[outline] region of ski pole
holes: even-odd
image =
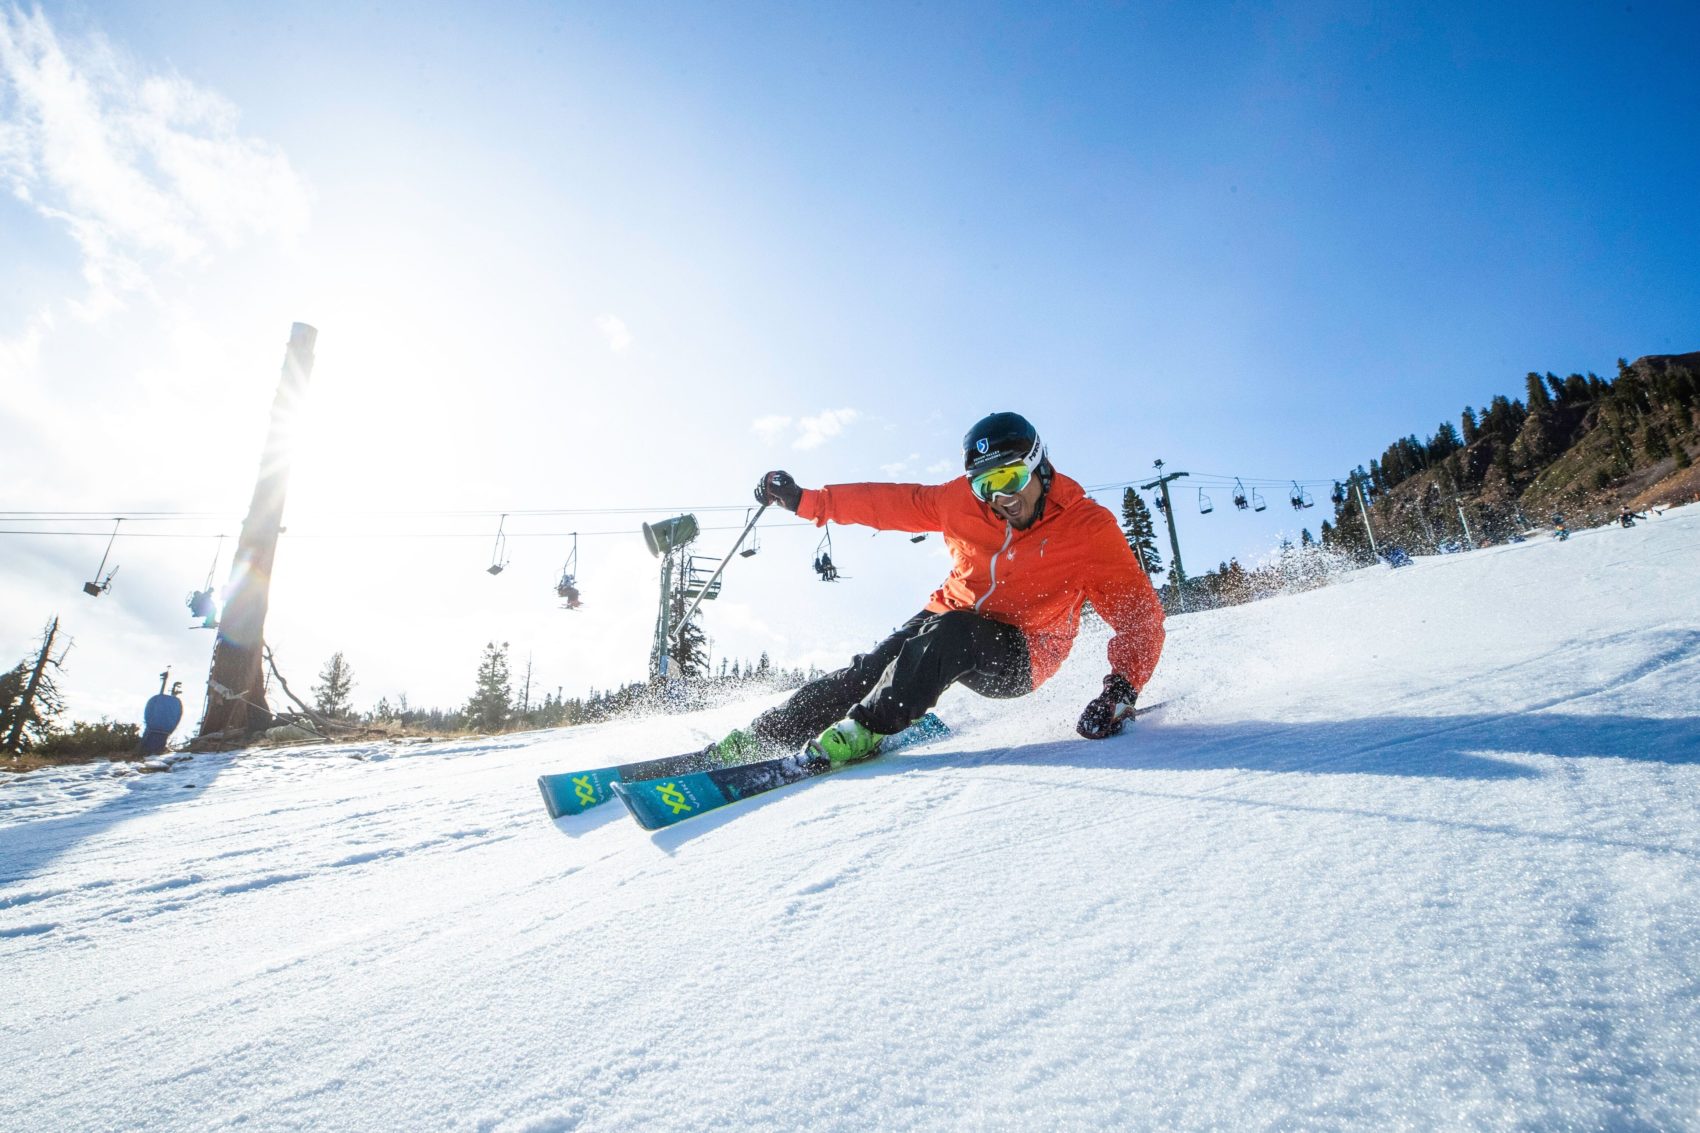
[[[714,584],[755,526],[770,504],[764,502],[757,510],[730,550],[710,577],[695,600],[679,621],[677,633],[681,641],[684,629],[697,608],[710,592]]]

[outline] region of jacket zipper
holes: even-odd
[[[1006,522],[1006,536],[1003,544],[992,560],[990,571],[991,584],[987,591],[974,605],[974,609],[977,613],[997,587],[997,564],[1012,541],[1014,529],[1012,525]]]

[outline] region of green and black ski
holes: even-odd
[[[613,798],[613,784],[687,776],[693,773],[730,769],[709,747],[690,753],[574,772],[541,775],[537,781],[550,818],[578,815]],[[948,730],[935,714],[930,713],[904,732],[885,740],[884,751],[916,742],[919,729],[929,739]]]
[[[744,764],[639,780],[620,778],[610,784],[612,790],[625,804],[634,819],[647,830],[657,830],[748,797],[836,770],[826,757],[801,753],[794,755]],[[882,755],[947,735],[950,729],[931,712],[903,732],[885,739],[878,753]]]

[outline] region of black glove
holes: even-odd
[[[1087,705],[1077,724],[1077,731],[1084,739],[1103,739],[1120,733],[1126,720],[1133,718],[1137,692],[1124,677],[1116,673],[1112,673],[1104,679],[1102,693]]]
[[[758,482],[754,494],[756,501],[761,504],[776,503],[795,514],[800,502],[802,489],[786,471],[771,471],[764,474]]]

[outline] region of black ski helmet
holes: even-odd
[[[1043,464],[1047,466],[1045,445],[1033,425],[1020,414],[1006,411],[990,414],[974,424],[963,438],[964,470],[970,478],[988,469],[1020,463],[1037,472]]]

